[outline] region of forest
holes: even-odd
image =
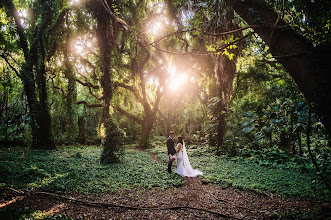
[[[329,76],[331,55],[331,1],[316,0],[113,0],[1,0],[0,5],[0,219],[158,219],[163,218],[198,219],[324,219],[331,216],[331,81]],[[170,130],[175,133],[175,147],[179,136],[183,137],[192,166],[202,171],[204,175],[197,177],[183,177],[175,173],[178,160],[174,162],[172,175],[167,173],[168,156],[166,143]]]

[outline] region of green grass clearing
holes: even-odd
[[[137,187],[159,187],[163,188],[168,187],[177,187],[183,184],[182,178],[178,176],[173,176],[169,178],[164,165],[152,160],[147,152],[142,152],[130,149],[126,149],[120,163],[116,164],[106,165],[100,164],[99,159],[101,154],[102,148],[98,146],[71,146],[69,147],[61,147],[54,151],[34,151],[27,149],[13,148],[0,150],[0,157],[1,162],[0,173],[0,185],[7,186],[27,190],[37,190],[72,191],[85,193],[90,192],[100,192],[113,191],[119,189],[131,189]]]
[[[61,147],[54,151],[35,151],[24,148],[0,149],[0,185],[26,190],[74,191],[82,193],[115,191],[119,189],[133,189],[137,187],[151,188],[156,187],[163,188],[183,186],[183,179],[177,175],[168,176],[167,170],[167,158],[166,147],[160,145],[148,151],[155,153],[163,162],[158,162],[152,159],[148,153],[126,148],[119,164],[107,165],[99,164],[99,158],[102,150],[101,146],[79,146]],[[330,200],[331,194],[313,172],[304,173],[296,170],[267,168],[254,164],[238,161],[233,161],[224,157],[217,157],[200,149],[187,146],[192,166],[204,172],[204,178],[210,182],[222,185],[232,182],[234,187],[239,189],[266,192],[284,196],[299,197],[310,197],[316,199]]]
[[[267,167],[263,167],[254,163],[247,163],[247,161],[233,160],[230,158],[222,157],[218,157],[211,153],[205,151],[203,147],[187,146],[188,155],[193,168],[197,168],[204,173],[203,178],[213,183],[224,185],[232,183],[235,188],[260,192],[272,193],[277,195],[295,197],[304,197],[317,199],[330,200],[331,198],[331,192],[327,190],[327,189],[321,180],[315,175],[313,171],[307,172],[301,172],[295,169],[278,169]],[[166,147],[159,146],[149,150],[149,151],[158,155],[163,161],[167,160]]]

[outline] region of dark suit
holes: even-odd
[[[168,137],[167,141],[166,142],[168,152],[168,156],[170,153],[172,156],[176,154],[176,151],[174,146],[174,142],[172,138]],[[168,172],[171,173],[172,161],[170,161],[170,157],[169,156],[168,168]]]

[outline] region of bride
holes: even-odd
[[[177,173],[182,176],[185,177],[195,177],[199,175],[203,175],[203,173],[197,169],[194,170],[191,165],[186,151],[185,144],[182,137],[178,137],[177,152]]]

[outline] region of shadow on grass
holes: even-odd
[[[115,191],[120,188],[129,189],[136,187],[158,187],[162,188],[173,187],[178,187],[183,185],[183,180],[178,175],[170,178],[166,172],[166,165],[157,162],[151,159],[149,153],[145,152],[140,152],[130,149],[126,149],[119,164],[104,165],[100,164],[99,158],[101,154],[102,148],[98,146],[71,146],[69,147],[61,147],[54,151],[33,151],[28,149],[12,148],[0,151],[0,160],[3,165],[0,168],[0,182],[1,186],[9,186],[20,189],[27,190],[71,191],[87,193],[88,192],[98,192]]]

